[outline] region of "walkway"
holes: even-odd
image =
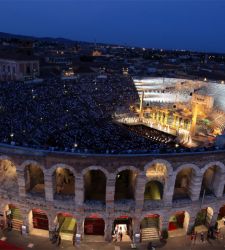
[[[0,232],[0,239],[15,246],[24,250],[30,250],[28,249],[39,250],[43,250],[47,249],[49,250],[58,249],[75,250],[73,249],[88,250],[126,250],[131,249],[130,243],[87,243],[83,243],[79,246],[73,246],[71,242],[67,241],[63,241],[59,247],[52,243],[47,239],[42,237],[36,236],[22,236],[17,232],[10,231],[12,232]],[[169,239],[167,243],[156,247],[156,249],[169,250],[212,250],[220,250],[225,249],[225,238],[217,240],[211,240],[208,242],[201,243],[200,239],[200,235],[199,235],[195,244],[193,242],[191,247],[191,241],[189,236],[180,237],[174,238]],[[139,244],[137,249],[142,250],[147,250],[146,242],[145,244]],[[5,250],[3,247],[3,249],[0,247],[1,250]]]

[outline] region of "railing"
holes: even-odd
[[[15,143],[12,145],[4,143],[0,143],[0,152],[4,152],[3,148],[4,149],[9,149],[7,148],[14,150],[14,149],[20,151],[22,154],[21,150],[28,152],[33,151],[35,152],[30,152],[35,154],[38,153],[43,153],[43,154],[55,152],[56,153],[62,154],[85,155],[104,155],[102,156],[111,155],[125,156],[134,155],[165,155],[188,154],[192,154],[197,153],[206,154],[217,152],[225,152],[225,146],[223,147],[214,146],[210,147],[192,148],[162,148],[147,150],[149,149],[143,150],[133,150],[129,149],[125,150],[96,150],[67,148],[61,149],[63,148],[53,147],[45,147],[33,145],[29,145],[23,146],[17,143]],[[2,151],[1,149],[2,146]]]

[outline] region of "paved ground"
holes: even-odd
[[[48,238],[46,238],[35,236],[23,236],[16,232],[0,232],[0,239],[4,240],[9,243],[13,244],[24,249],[42,250],[63,249],[70,250],[74,249],[87,250],[127,250],[132,248],[128,243],[83,243],[79,246],[73,246],[71,242],[66,241],[62,241],[60,246],[53,245]],[[213,240],[206,242],[202,243],[199,236],[195,244],[193,243],[191,244],[190,238],[188,236],[184,237],[171,238],[164,244],[159,245],[156,249],[169,250],[201,250],[205,249],[210,250],[220,250],[225,249],[225,239]],[[147,248],[146,244],[139,244],[138,247],[139,250],[146,250]]]

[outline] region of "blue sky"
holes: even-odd
[[[0,0],[0,31],[26,35],[43,36],[64,37],[76,40],[92,41],[123,44],[134,45],[142,47],[149,47],[171,49],[187,49],[205,51],[225,52],[225,0],[81,0]]]

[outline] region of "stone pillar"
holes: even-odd
[[[141,213],[143,209],[144,201],[144,197],[145,187],[146,179],[145,172],[140,172],[137,177],[137,180],[135,194],[135,205],[136,203],[135,209],[136,213]]]
[[[26,190],[25,179],[25,175],[23,170],[21,170],[17,169],[17,179],[19,190],[19,196],[21,197],[25,197],[26,195]]]
[[[115,179],[113,174],[110,174],[107,179],[106,192],[106,212],[109,213],[113,213],[114,211],[114,203],[115,187]]]
[[[168,232],[169,218],[170,217],[164,216],[165,217],[160,216],[159,219],[159,229],[160,231],[167,230]]]
[[[189,185],[189,190],[188,190],[190,197],[192,201],[196,201],[199,200],[200,193],[201,189],[202,181],[202,174],[198,173],[195,173],[193,170],[191,178]]]
[[[225,173],[223,173],[220,171],[216,171],[215,178],[213,184],[213,188],[215,196],[218,198],[223,196],[224,184],[225,177]]]
[[[53,190],[52,175],[50,173],[46,172],[44,174],[44,180],[45,184],[44,182],[45,188],[45,197],[46,201],[48,201],[53,202],[54,198],[53,194]]]
[[[170,175],[168,175],[168,179],[167,179],[165,184],[164,187],[163,199],[164,205],[171,206],[172,204],[174,191],[176,176],[172,174]]]
[[[197,213],[192,212],[194,213],[190,214],[189,225],[188,223],[187,232],[188,234],[192,233],[194,229],[196,216],[197,216]]]
[[[112,226],[113,222],[112,219],[109,218],[105,220],[105,224],[104,237],[106,241],[110,242],[112,239]]]
[[[215,226],[216,222],[217,222],[218,216],[219,211],[214,211],[213,215],[210,222],[210,226]]]
[[[75,201],[76,209],[79,211],[76,212],[79,212],[81,210],[83,210],[84,196],[84,183],[83,176],[81,174],[77,174],[75,178]]]
[[[77,229],[76,233],[81,235],[83,238],[84,232],[84,219],[82,218],[77,218]]]

